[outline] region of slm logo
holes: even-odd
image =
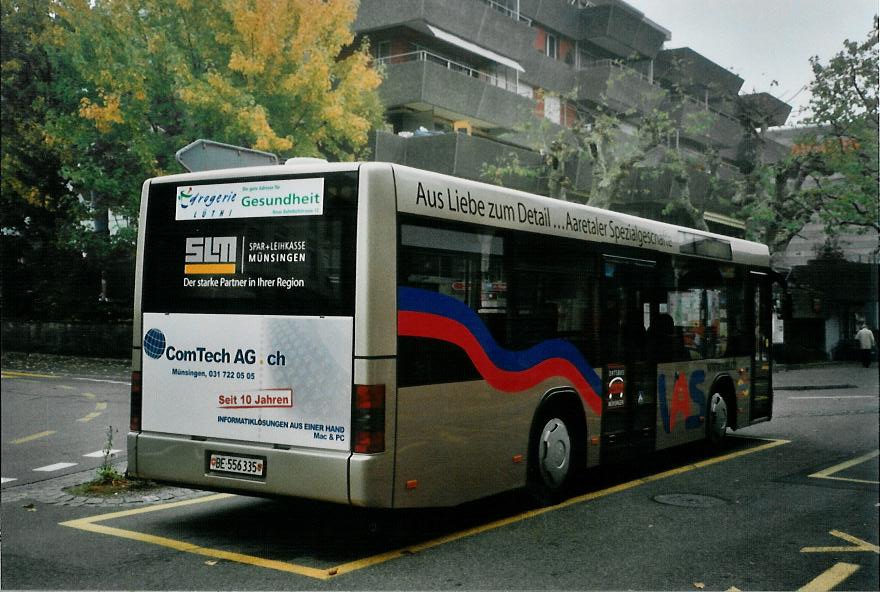
[[[235,274],[237,265],[238,237],[190,237],[186,239],[185,266],[184,273],[188,275],[199,274],[210,274],[214,275]]]

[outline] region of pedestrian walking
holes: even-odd
[[[861,329],[856,333],[855,338],[859,341],[860,352],[862,363],[865,368],[870,367],[872,356],[872,351],[875,344],[875,339],[872,331],[864,323]]]

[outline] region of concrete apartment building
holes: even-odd
[[[785,148],[771,140],[756,143],[740,121],[743,109],[760,116],[762,127],[783,125],[792,107],[766,93],[739,94],[744,80],[690,48],[662,49],[672,34],[621,0],[362,0],[354,31],[369,38],[376,60],[385,67],[385,79],[379,91],[386,107],[387,129],[374,134],[373,158],[484,181],[482,166],[515,152],[523,163],[538,163],[541,157],[519,132],[525,118],[545,118],[557,126],[570,126],[577,110],[607,109],[627,119],[657,108],[667,111],[678,129],[670,140],[678,150],[700,156],[711,148],[721,159],[718,176],[724,182],[738,178],[750,150],[766,162],[785,155]],[[705,218],[711,230],[741,237],[744,226],[726,198],[707,203]],[[660,219],[669,193],[647,191],[637,200],[613,204],[613,208]],[[590,172],[588,162],[573,163],[575,188],[589,188]],[[696,168],[690,174],[691,197],[706,191],[707,177]],[[534,192],[547,192],[540,180],[519,179],[510,184]],[[706,122],[696,131],[683,123],[696,113]]]

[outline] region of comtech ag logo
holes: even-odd
[[[191,237],[186,239],[185,267],[184,271],[185,275],[205,274],[220,275],[236,273],[237,248],[237,237]]]
[[[158,359],[162,357],[166,349],[167,342],[164,333],[160,330],[152,327],[145,335],[143,345],[145,353],[150,357],[154,359]]]

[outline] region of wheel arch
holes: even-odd
[[[587,436],[587,417],[582,400],[575,390],[569,387],[556,387],[545,392],[537,405],[533,414],[530,434],[534,434],[535,430],[541,428],[537,425],[539,416],[544,410],[554,408],[561,408],[571,415],[576,422],[576,427],[581,430],[581,434],[585,440]]]
[[[578,451],[582,456],[578,461],[578,470],[586,469],[586,452],[588,437],[587,415],[581,398],[572,387],[555,387],[545,392],[534,409],[529,432],[529,450],[531,455],[535,440],[539,437],[542,427],[541,418],[545,411],[558,410],[571,418],[574,422],[572,427],[576,429],[575,433],[579,440],[580,449]]]

